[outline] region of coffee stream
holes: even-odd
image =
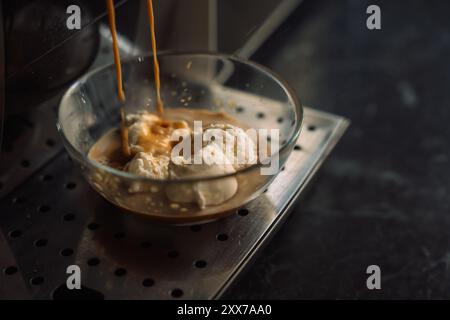
[[[160,78],[159,65],[157,57],[156,41],[154,23],[154,16],[153,9],[152,0],[147,0],[147,5],[150,27],[151,43],[153,55],[153,67],[155,82],[156,96],[157,102],[156,100],[157,111],[160,116],[162,115],[164,110],[162,101],[160,95]]]
[[[125,102],[125,95],[123,89],[122,77],[122,73],[120,59],[120,54],[118,44],[116,28],[115,13],[113,0],[106,0],[108,16],[108,20],[112,38],[114,61],[116,69],[117,89],[118,94],[118,98],[121,102]],[[122,106],[120,110],[121,122],[121,128],[122,152],[127,156],[131,156],[128,139],[128,129],[126,125],[125,112]]]
[[[120,55],[118,44],[116,26],[114,4],[114,0],[106,0],[109,25],[112,37],[112,41],[114,57],[114,62],[116,69],[117,87],[118,97],[121,102],[125,102],[125,95],[123,89],[122,72],[121,68]],[[154,17],[152,0],[147,0],[147,7],[150,26],[151,43],[153,55],[153,69],[155,81],[156,99],[156,107],[159,117],[164,113],[163,104],[160,95],[160,80],[159,65],[157,57],[156,42],[154,22]],[[128,140],[128,129],[126,125],[125,112],[122,106],[120,110],[121,122],[121,130],[122,150],[124,154],[129,157],[131,153]]]

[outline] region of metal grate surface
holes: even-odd
[[[343,118],[306,108],[302,134],[284,169],[263,195],[231,216],[205,225],[179,227],[158,225],[131,215],[126,215],[103,199],[92,190],[57,142],[47,145],[48,135],[38,135],[29,152],[33,153],[34,148],[52,148],[53,158],[42,167],[23,167],[19,170],[29,170],[28,175],[24,173],[18,181],[9,183],[19,186],[0,200],[0,224],[4,237],[0,239],[1,256],[0,293],[2,297],[28,297],[38,299],[65,297],[62,293],[67,278],[66,267],[72,264],[78,264],[82,271],[82,283],[87,297],[102,297],[108,299],[160,299],[171,298],[204,299],[218,298],[285,218],[293,204],[347,127],[348,122]]]

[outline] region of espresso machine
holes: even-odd
[[[0,84],[1,130],[0,195],[0,298],[57,299],[83,298],[88,299],[219,299],[261,250],[304,193],[318,169],[336,144],[348,125],[348,121],[342,117],[305,108],[304,128],[299,141],[284,169],[264,194],[234,215],[208,224],[179,227],[160,225],[125,215],[90,190],[62,147],[55,124],[56,110],[61,96],[71,83],[90,70],[114,62],[104,1],[70,0],[0,1]],[[294,9],[301,10],[301,0],[226,0],[165,0],[155,2],[157,39],[159,51],[218,51],[249,59]],[[115,2],[120,51],[123,58],[142,55],[150,51],[148,20],[144,0],[121,0]],[[68,265],[78,265],[82,271],[82,290],[69,290],[66,285]],[[78,5],[81,13],[81,29],[69,30],[66,25],[68,5]]]

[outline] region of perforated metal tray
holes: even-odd
[[[41,122],[47,130],[36,128],[26,156],[29,163],[25,167],[22,160],[12,167],[21,175],[10,174],[3,187],[4,196],[0,202],[0,225],[4,235],[0,239],[0,266],[2,270],[0,277],[0,296],[4,298],[20,297],[42,299],[65,297],[72,294],[64,291],[67,276],[66,267],[72,264],[79,265],[82,271],[83,292],[89,297],[103,297],[107,299],[160,299],[171,298],[204,299],[219,298],[236,277],[287,216],[290,210],[310,180],[344,132],[348,123],[344,118],[306,108],[304,126],[297,145],[283,170],[263,195],[231,216],[217,221],[199,226],[181,227],[158,225],[131,215],[126,215],[99,196],[87,185],[80,173],[62,149],[54,131],[48,130],[50,124],[54,121],[52,111]],[[45,151],[45,160],[32,156]]]

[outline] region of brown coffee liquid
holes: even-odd
[[[150,26],[151,43],[153,55],[153,69],[155,82],[156,100],[156,105],[157,111],[160,116],[162,115],[164,110],[163,105],[160,94],[160,80],[159,65],[157,57],[156,39],[155,35],[154,18],[152,0],[147,0],[147,7]]]
[[[117,87],[118,97],[121,102],[125,101],[125,95],[123,90],[122,77],[122,73],[120,59],[120,54],[118,46],[117,34],[116,27],[115,13],[113,0],[106,0],[107,7],[108,19],[110,29],[112,38],[113,51],[114,57],[114,62],[116,69]]]
[[[117,90],[118,94],[118,98],[121,102],[125,102],[125,95],[123,89],[122,77],[122,73],[120,59],[120,54],[118,46],[117,34],[116,29],[115,13],[113,0],[106,0],[108,16],[108,20],[112,38],[113,49],[114,59],[114,63],[116,68]],[[130,156],[131,154],[128,141],[128,130],[125,121],[125,112],[122,106],[120,111],[121,121],[121,129],[122,151],[126,156]]]

